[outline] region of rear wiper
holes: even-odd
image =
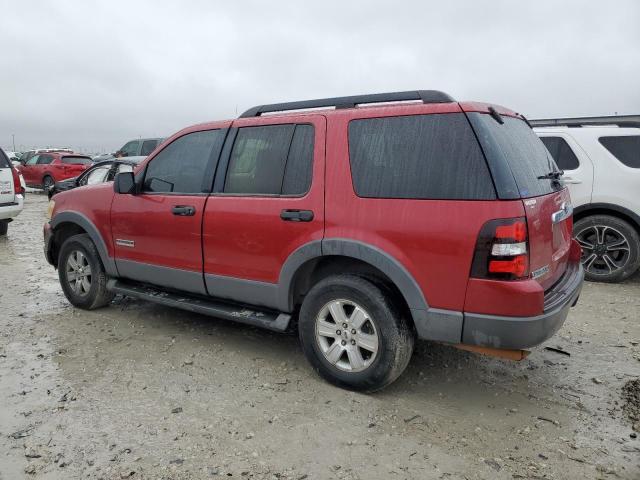
[[[543,179],[558,180],[562,175],[564,175],[564,171],[562,170],[555,170],[550,172],[545,175],[536,177],[539,179]]]
[[[500,124],[504,124],[504,120],[500,114],[491,106],[488,109],[489,114]]]

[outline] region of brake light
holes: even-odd
[[[24,189],[21,184],[19,172],[17,171],[15,167],[12,166],[11,169],[13,178],[14,188],[14,192],[16,195],[20,194],[24,194]]]
[[[482,228],[478,236],[472,267],[471,276],[477,278],[486,278],[512,280],[527,278],[529,274],[528,236],[526,219],[522,217],[490,220]]]

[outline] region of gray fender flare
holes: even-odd
[[[285,306],[289,312],[291,308],[291,296],[295,275],[300,267],[309,260],[325,256],[344,256],[360,260],[377,268],[383,272],[393,281],[400,291],[411,309],[424,310],[428,309],[428,305],[420,288],[415,280],[402,264],[397,260],[377,247],[354,240],[337,238],[314,241],[304,245],[293,252],[287,259],[281,270],[279,281],[280,293],[279,306]]]
[[[106,245],[96,226],[84,215],[78,212],[72,211],[66,211],[56,214],[50,223],[51,227],[54,231],[56,227],[64,223],[71,223],[76,224],[86,231],[95,245],[97,249],[106,272],[110,276],[116,276],[118,275],[114,259],[108,255]]]
[[[394,283],[401,293],[410,309],[411,315],[419,338],[452,343],[460,343],[462,334],[463,318],[462,312],[439,309],[429,307],[421,288],[413,277],[403,265],[395,258],[377,247],[356,240],[337,238],[331,238],[308,243],[299,248],[288,257],[280,273],[278,293],[278,305],[282,311],[291,311],[292,294],[293,284],[296,273],[301,266],[308,261],[318,257],[337,255],[358,259],[375,267],[386,274]]]

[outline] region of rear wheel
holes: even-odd
[[[55,183],[53,178],[48,175],[43,178],[43,189],[46,193],[47,192],[53,187]]]
[[[115,295],[106,289],[106,274],[96,248],[89,236],[85,234],[80,234],[68,238],[61,247],[58,262],[59,279],[64,293],[71,304],[79,308],[90,310],[102,307],[110,303]]]
[[[0,220],[0,235],[3,236],[7,234],[8,230],[8,225],[10,223],[6,220]]]
[[[620,282],[631,276],[640,267],[640,238],[637,231],[626,221],[609,215],[595,215],[579,219],[574,226],[574,236],[582,248],[582,263],[585,270],[585,278],[590,281],[607,282]]]
[[[307,294],[301,308],[299,318],[299,334],[303,350],[310,363],[326,380],[341,387],[369,392],[381,389],[398,378],[408,364],[414,347],[414,334],[405,316],[377,285],[363,278],[349,275],[330,276],[316,284]]]

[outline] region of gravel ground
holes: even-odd
[[[398,381],[381,393],[366,395],[340,390],[322,381],[307,365],[295,335],[281,335],[120,297],[110,307],[88,313],[71,307],[60,292],[56,271],[42,258],[41,226],[45,220],[46,197],[29,193],[25,212],[10,226],[8,238],[0,238],[0,480],[27,478],[50,479],[90,478],[177,479],[223,478],[294,479],[496,479],[525,478],[588,479],[640,479],[640,454],[638,394],[640,367],[640,275],[623,285],[586,284],[580,301],[557,336],[519,363],[479,356],[434,343],[420,343],[408,369]],[[570,356],[543,347],[559,348]]]

